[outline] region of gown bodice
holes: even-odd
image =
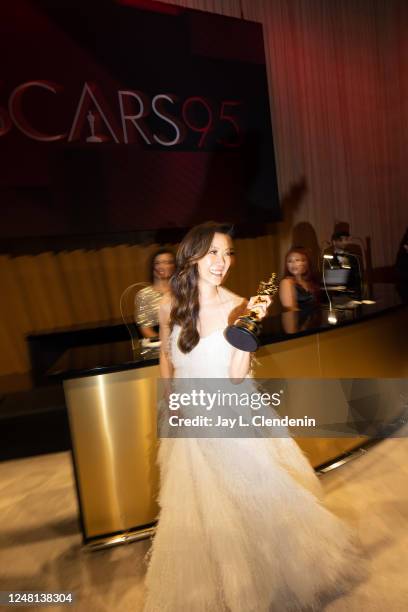
[[[302,286],[296,283],[294,285],[295,289],[297,304],[300,309],[304,309],[312,307],[316,305],[316,300],[314,294],[310,291],[306,289]]]
[[[224,329],[219,329],[215,330],[210,334],[200,339],[198,343],[190,352],[186,354],[181,351],[178,346],[178,340],[181,329],[180,325],[174,325],[173,329],[170,335],[170,354],[174,369],[174,378],[229,378],[229,365],[233,348],[227,341],[224,336]]]

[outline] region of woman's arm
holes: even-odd
[[[289,310],[297,310],[298,308],[297,300],[293,280],[289,278],[285,278],[280,282],[279,289],[279,295],[281,303],[283,307]]]
[[[230,379],[234,382],[239,383],[246,377],[250,369],[251,353],[247,351],[243,351],[234,347],[232,353],[229,371]],[[265,317],[267,310],[272,302],[272,298],[269,296],[262,296],[263,302],[258,302],[260,296],[254,296],[247,302],[245,310],[249,311],[254,310],[258,312],[259,320]]]
[[[246,377],[249,371],[250,365],[251,353],[249,352],[234,348],[232,354],[230,365],[229,372],[230,379],[234,382],[239,383]]]
[[[171,305],[170,297],[166,296],[160,301],[159,312],[160,340],[161,340],[160,351],[160,375],[162,379],[172,379],[173,375],[173,367],[169,352],[169,342],[170,330],[169,325]]]

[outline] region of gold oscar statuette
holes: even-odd
[[[244,351],[253,352],[259,347],[259,335],[261,328],[261,322],[258,313],[254,310],[246,312],[241,316],[231,325],[226,328],[224,334],[228,342],[234,347]],[[265,301],[261,296],[270,296],[275,294],[278,290],[278,283],[276,273],[272,273],[269,280],[260,282],[256,295],[258,296],[257,303],[261,303]]]

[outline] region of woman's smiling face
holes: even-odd
[[[199,276],[200,280],[210,284],[218,286],[222,284],[231,265],[234,255],[232,239],[229,235],[215,232],[208,253],[197,262]]]

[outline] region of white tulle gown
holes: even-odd
[[[361,570],[361,560],[353,531],[323,506],[321,484],[303,453],[292,438],[162,438],[158,455],[161,471],[160,510],[158,527],[147,561],[145,612],[279,612],[290,610],[321,609],[321,597],[339,592],[348,587],[350,579]],[[227,377],[231,348],[220,330],[202,339],[190,353],[185,355],[177,347],[179,329],[176,325],[170,337],[171,353],[176,378]]]

